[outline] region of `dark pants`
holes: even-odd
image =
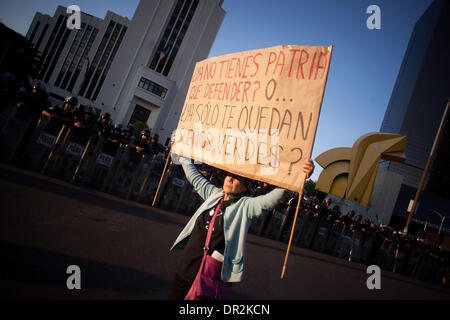
[[[168,296],[169,301],[170,300],[184,300],[184,299],[188,292],[192,284],[187,282],[176,273],[175,274],[174,279],[172,285],[171,291]]]

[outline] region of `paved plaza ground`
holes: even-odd
[[[119,198],[103,193],[78,187],[65,182],[6,165],[0,165],[0,252],[1,274],[0,297],[11,299],[166,299],[171,285],[179,252],[169,252],[169,248],[187,221],[188,217]],[[446,299],[450,299],[450,290],[383,270],[380,290],[369,290],[366,285],[367,277],[366,266],[297,247],[292,248],[284,280],[279,280],[286,249],[286,244],[249,234],[247,241],[244,281],[233,285],[234,299]],[[81,290],[68,290],[66,286],[67,275],[66,270],[69,265],[78,265],[81,270]]]

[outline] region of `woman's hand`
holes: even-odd
[[[312,174],[314,170],[315,166],[311,158],[307,158],[303,166],[303,171],[306,175],[306,179],[308,179]]]

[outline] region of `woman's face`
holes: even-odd
[[[227,175],[224,180],[223,189],[226,194],[237,194],[245,192],[247,189],[246,185],[237,178],[233,176],[229,175]]]

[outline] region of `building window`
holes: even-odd
[[[69,65],[72,61],[72,59],[78,46],[80,42],[81,36],[83,35],[84,31],[85,24],[83,23],[81,26],[80,30],[78,30],[74,40],[70,49],[67,55],[63,65],[61,69],[55,82],[55,86],[60,87],[64,89],[67,84],[68,79],[66,74],[65,80],[61,86],[60,85],[61,81],[69,66]]]
[[[43,29],[43,31],[42,31],[38,40],[35,46],[36,49],[39,49],[39,47],[48,29],[49,25],[50,24],[46,24]]]
[[[92,100],[92,96],[95,89],[97,87],[98,81],[102,74],[108,59],[110,55],[114,45],[119,35],[120,30],[122,26],[121,24],[117,23],[105,49],[104,52],[93,77],[91,83],[86,92],[85,97]]]
[[[104,71],[101,77],[96,89],[92,98],[93,101],[95,101],[99,93],[107,74],[115,56],[120,46],[124,36],[128,28],[124,26],[117,41],[116,42],[113,50],[109,57],[108,61],[104,69]]]
[[[96,100],[113,60],[128,28],[111,20],[99,46],[91,65],[86,73],[86,75],[80,90],[79,95],[83,96],[91,100]]]
[[[78,78],[85,62],[87,58],[87,56],[89,52],[93,42],[95,39],[98,32],[98,28],[94,28],[90,36],[89,40],[78,65],[71,80],[67,89],[68,91],[72,91],[76,81]]]
[[[38,21],[35,26],[33,30],[31,35],[30,36],[29,41],[32,42],[33,42],[34,37],[40,25],[40,22]]]
[[[62,39],[57,47],[50,65],[49,66],[47,73],[44,79],[44,82],[49,82],[51,76],[58,61],[62,51],[64,47],[71,32],[71,30],[70,29],[66,29],[62,38]]]
[[[99,61],[102,55],[106,45],[109,39],[114,27],[115,23],[113,20],[111,20],[104,35],[95,55],[90,67],[86,74],[86,76],[84,80],[80,90],[79,95],[84,96],[88,85],[92,78],[97,67]]]
[[[55,43],[50,51],[50,48],[54,41],[59,43],[59,39],[62,35],[63,30],[66,29],[62,26],[67,22],[61,14],[58,18],[57,22],[52,31],[46,44],[40,59],[39,65],[41,66],[40,73],[38,78],[43,80],[44,75],[47,70],[48,66],[56,48],[56,44]],[[40,39],[38,42],[42,41]]]
[[[175,59],[182,42],[198,5],[199,0],[178,0],[175,6],[159,44],[157,49],[150,62],[149,67],[157,72],[167,76]]]
[[[138,84],[138,87],[148,91],[160,97],[160,98],[164,99],[167,93],[167,89],[161,86],[150,80],[143,77],[142,76]]]

